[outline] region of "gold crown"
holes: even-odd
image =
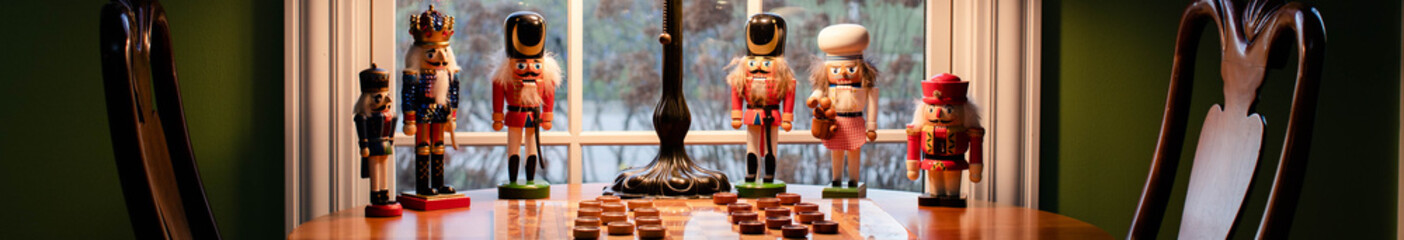
[[[410,23],[409,32],[413,37],[416,45],[448,45],[449,40],[454,33],[453,29],[455,21],[454,17],[448,16],[437,11],[430,5],[428,10],[416,16],[410,16]]]

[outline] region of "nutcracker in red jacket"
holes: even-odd
[[[984,129],[979,125],[980,118],[977,107],[966,98],[969,82],[960,80],[958,76],[942,73],[921,82],[923,98],[913,114],[913,122],[907,126],[908,140],[907,177],[915,181],[920,175],[918,171],[926,171],[927,175],[925,192],[939,201],[939,205],[948,205],[953,200],[959,200],[961,171],[969,169],[971,182],[981,182],[982,174]],[[968,162],[965,154],[969,153]]]
[[[357,132],[358,151],[362,160],[362,178],[370,178],[370,201],[371,205],[366,207],[366,216],[400,216],[401,208],[399,204],[391,198],[389,180],[394,178],[393,137],[397,118],[391,106],[393,101],[389,92],[389,71],[377,68],[373,63],[370,68],[360,72],[361,94],[355,105],[353,121]]]
[[[553,112],[555,101],[555,92],[561,77],[560,67],[552,55],[545,51],[546,27],[545,19],[539,13],[523,11],[510,14],[504,24],[504,37],[507,57],[493,75],[493,130],[500,130],[505,125],[508,129],[508,160],[510,181],[516,183],[520,158],[519,153],[524,137],[527,144],[526,177],[528,183],[533,183],[538,162],[538,128],[548,130],[552,128]]]
[[[839,187],[843,176],[844,163],[847,163],[848,175],[848,187],[858,187],[859,171],[861,164],[861,148],[865,143],[876,139],[876,122],[879,91],[875,84],[878,72],[869,61],[865,60],[862,55],[869,43],[869,34],[864,26],[853,24],[837,24],[825,28],[818,33],[817,46],[826,53],[823,64],[812,68],[811,81],[815,91],[806,101],[808,106],[815,109],[814,114],[825,114],[828,119],[835,119],[831,137],[822,140],[823,145],[832,151],[832,187]]]
[[[743,124],[747,127],[747,169],[746,182],[755,182],[759,158],[764,157],[765,171],[763,178],[764,183],[774,182],[775,160],[774,150],[779,127],[789,132],[793,118],[795,90],[794,75],[783,57],[787,29],[783,18],[770,12],[752,15],[746,26],[747,56],[734,59],[730,65],[732,69],[725,79],[730,86],[732,127],[740,129]]]
[[[416,192],[421,195],[450,194],[455,192],[454,188],[444,183],[444,134],[455,130],[459,95],[459,67],[448,42],[454,33],[454,18],[437,11],[431,5],[428,10],[416,16],[411,16],[409,32],[414,39],[414,44],[407,50],[404,62],[406,66],[403,72],[402,103],[404,122],[403,130],[405,134],[415,136],[415,154]]]

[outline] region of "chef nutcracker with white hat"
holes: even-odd
[[[370,178],[370,204],[365,209],[365,215],[372,217],[382,217],[401,216],[402,206],[391,198],[389,181],[394,178],[393,137],[397,118],[391,106],[393,100],[389,90],[389,71],[378,68],[373,63],[370,68],[359,73],[361,94],[355,105],[353,121],[356,129],[359,151],[362,161],[362,178]]]
[[[923,97],[915,110],[911,124],[907,125],[908,153],[906,163],[907,177],[912,180],[917,180],[920,176],[920,171],[926,171],[926,195],[919,197],[919,204],[925,206],[939,206],[964,207],[966,202],[960,197],[961,171],[969,169],[971,182],[980,182],[982,177],[982,164],[984,128],[979,125],[980,118],[977,107],[967,99],[968,81],[963,81],[955,75],[943,73],[921,82]],[[969,153],[968,162],[965,154]]]
[[[790,130],[792,125],[795,94],[795,82],[794,75],[783,57],[787,30],[784,19],[774,13],[761,13],[752,15],[746,26],[747,55],[733,60],[731,64],[732,70],[725,78],[731,89],[731,126],[738,129],[745,125],[747,130],[747,169],[746,182],[754,182],[757,176],[759,159],[763,157],[765,172],[762,178],[764,183],[773,183],[776,165],[775,151],[778,129]]]
[[[444,183],[444,161],[445,157],[444,136],[446,132],[450,134],[454,131],[459,98],[459,67],[448,42],[454,33],[454,18],[437,11],[432,7],[417,16],[411,16],[409,31],[415,42],[406,52],[403,74],[402,101],[401,109],[404,117],[403,133],[415,137],[415,160],[416,194],[423,195],[454,194],[456,189]]]
[[[815,109],[815,116],[834,120],[828,138],[822,138],[822,144],[832,152],[833,175],[832,183],[833,187],[840,187],[845,163],[847,163],[848,177],[847,188],[859,187],[861,159],[861,148],[865,143],[876,139],[876,122],[879,91],[875,84],[878,72],[871,63],[863,58],[863,52],[869,44],[869,34],[864,26],[853,24],[837,24],[825,28],[818,33],[817,44],[822,51],[826,53],[823,64],[812,68],[811,81],[814,87],[814,93],[805,101],[808,106]]]
[[[552,110],[555,104],[555,92],[561,78],[560,68],[553,56],[545,51],[544,44],[546,40],[546,21],[538,12],[521,11],[510,14],[506,19],[504,25],[504,38],[506,57],[492,76],[493,86],[492,102],[493,110],[493,130],[501,130],[505,125],[508,130],[508,144],[507,149],[510,184],[516,183],[522,157],[519,153],[524,137],[526,145],[525,172],[528,185],[535,184],[534,180],[537,166],[545,167],[539,156],[539,130],[551,130],[554,116]]]

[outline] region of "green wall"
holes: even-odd
[[[6,162],[0,180],[17,188],[6,189],[0,201],[7,209],[0,235],[15,239],[133,239],[116,172],[103,97],[97,42],[99,9],[108,1],[87,0],[83,1],[10,1],[5,4],[3,16],[7,25],[2,64],[8,70],[0,92],[8,106],[0,121],[0,148]],[[223,236],[232,239],[283,239],[282,148],[282,23],[283,15],[282,0],[253,1],[162,1],[168,13],[189,129],[206,190]]]
[[[1126,236],[1148,172],[1166,96],[1175,37],[1180,16],[1190,1],[1049,0],[1044,2],[1043,104],[1041,190],[1041,208],[1089,222],[1120,238]],[[1291,237],[1301,239],[1378,239],[1395,237],[1399,120],[1400,6],[1398,1],[1346,2],[1311,2],[1319,7],[1328,31],[1327,56],[1307,176]],[[1275,162],[1280,152],[1295,65],[1269,71],[1257,109],[1267,120],[1264,156],[1270,163],[1261,164],[1248,207],[1235,238],[1250,238],[1261,215]],[[1200,47],[1187,142],[1167,217],[1161,233],[1162,239],[1175,236],[1193,156],[1193,143],[1210,105],[1222,102],[1222,81],[1218,74],[1217,28],[1208,27]]]

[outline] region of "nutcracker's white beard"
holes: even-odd
[[[448,91],[452,82],[450,78],[449,71],[445,70],[434,71],[436,79],[432,86],[431,92],[436,104],[445,106],[448,105]]]
[[[536,83],[523,83],[520,92],[520,98],[521,104],[525,106],[539,106],[542,104],[543,100],[541,96]]]
[[[766,88],[766,81],[775,81],[772,79],[768,79],[763,81],[759,80],[748,80],[749,84],[749,99],[752,104],[760,105],[764,103],[770,96],[770,92],[773,90]]]

